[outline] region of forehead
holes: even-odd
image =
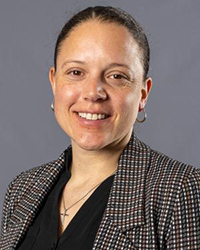
[[[59,56],[62,60],[62,57],[79,57],[80,61],[82,56],[85,58],[88,54],[88,59],[91,55],[96,58],[101,57],[105,57],[112,60],[122,60],[126,61],[133,60],[133,58],[141,58],[141,52],[138,44],[135,40],[132,35],[127,28],[119,24],[115,23],[102,22],[102,21],[94,19],[94,20],[85,21],[74,28],[68,35],[62,43],[60,49]]]

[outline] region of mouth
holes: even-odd
[[[87,120],[94,120],[92,121],[100,120],[104,120],[109,117],[109,115],[102,113],[88,113],[78,112],[78,114],[77,112],[78,116]]]

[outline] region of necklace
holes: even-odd
[[[64,225],[65,217],[70,215],[67,213],[69,209],[76,205],[76,204],[86,197],[89,193],[100,185],[105,179],[99,183],[92,188],[82,197],[70,206],[71,207],[66,208],[64,199],[64,195],[63,194],[62,202],[64,210],[64,212],[59,214],[61,215],[61,220],[62,226]],[[115,174],[117,170],[115,170],[109,177]]]

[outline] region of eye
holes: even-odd
[[[117,74],[112,74],[108,76],[109,79],[114,80],[128,80],[128,77],[126,75],[119,73],[115,73]]]
[[[72,81],[76,81],[83,80],[85,77],[85,71],[83,69],[75,68],[69,68],[69,69],[64,72],[66,73],[64,73],[67,78]]]
[[[121,79],[126,77],[120,74],[114,74],[113,77],[115,79]]]
[[[123,72],[119,71],[116,70],[116,71],[109,72],[107,76],[107,79],[108,83],[109,83],[114,86],[127,86],[131,83],[130,76],[129,76]]]
[[[68,74],[69,74],[73,76],[82,76],[82,72],[79,70],[72,70],[67,73]]]

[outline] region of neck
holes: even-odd
[[[72,156],[73,154],[71,169],[71,179],[77,182],[82,183],[86,182],[92,179],[93,181],[96,180],[96,181],[101,180],[110,175],[117,169],[118,163],[119,158],[123,150],[127,144],[130,138],[131,134],[129,134],[120,141],[114,145],[101,149],[92,151],[86,150],[80,147],[72,140]]]

